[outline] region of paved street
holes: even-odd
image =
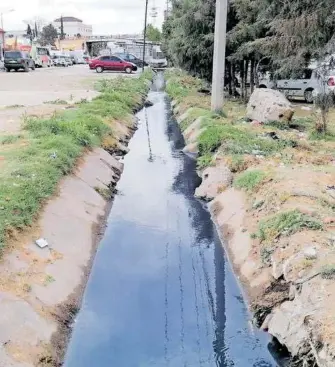
[[[21,72],[0,72],[0,134],[5,133],[14,133],[20,130],[21,121],[23,115],[50,115],[56,110],[63,109],[64,106],[53,103],[57,100],[74,101],[78,101],[83,98],[90,99],[98,94],[94,89],[94,84],[98,79],[113,78],[124,74],[109,72],[98,74],[96,72],[89,70],[88,65],[77,65],[72,67],[62,68],[63,67],[38,69],[27,73]]]

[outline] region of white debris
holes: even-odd
[[[43,238],[41,238],[35,241],[36,245],[40,247],[40,248],[44,248],[48,246],[48,242]]]
[[[317,252],[315,248],[313,247],[309,247],[304,250],[304,255],[307,260],[313,260],[317,258]]]

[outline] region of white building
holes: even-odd
[[[92,25],[88,25],[83,23],[83,21],[77,18],[73,17],[65,17],[64,15],[63,20],[63,30],[66,38],[81,37],[91,37],[93,33]],[[56,29],[60,32],[61,24],[61,18],[57,18],[59,19],[54,20],[53,24]]]

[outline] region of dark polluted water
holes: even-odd
[[[207,210],[192,196],[199,183],[194,160],[181,153],[184,142],[178,126],[172,115],[168,98],[163,91],[152,91],[148,97],[155,105],[138,113],[139,127],[129,145],[130,152],[124,159],[125,169],[118,186],[119,193],[116,198],[109,218],[106,233],[99,247],[85,293],[82,307],[75,324],[65,363],[65,367],[149,367],[153,366],[188,367],[232,367],[273,367],[278,366],[269,351],[269,337],[252,328],[244,301]]]

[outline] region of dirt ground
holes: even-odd
[[[60,104],[59,101],[65,101],[70,104],[85,99],[89,100],[95,97],[98,93],[94,89],[94,83],[100,79],[115,78],[121,74],[112,72],[99,74],[93,71],[89,70],[87,65],[77,65],[66,68],[49,68],[37,69],[28,73],[20,72],[12,72],[10,73],[0,72],[0,134],[10,134],[17,133],[20,129],[23,116],[30,115],[38,116],[51,115],[54,111],[66,108],[65,104]]]

